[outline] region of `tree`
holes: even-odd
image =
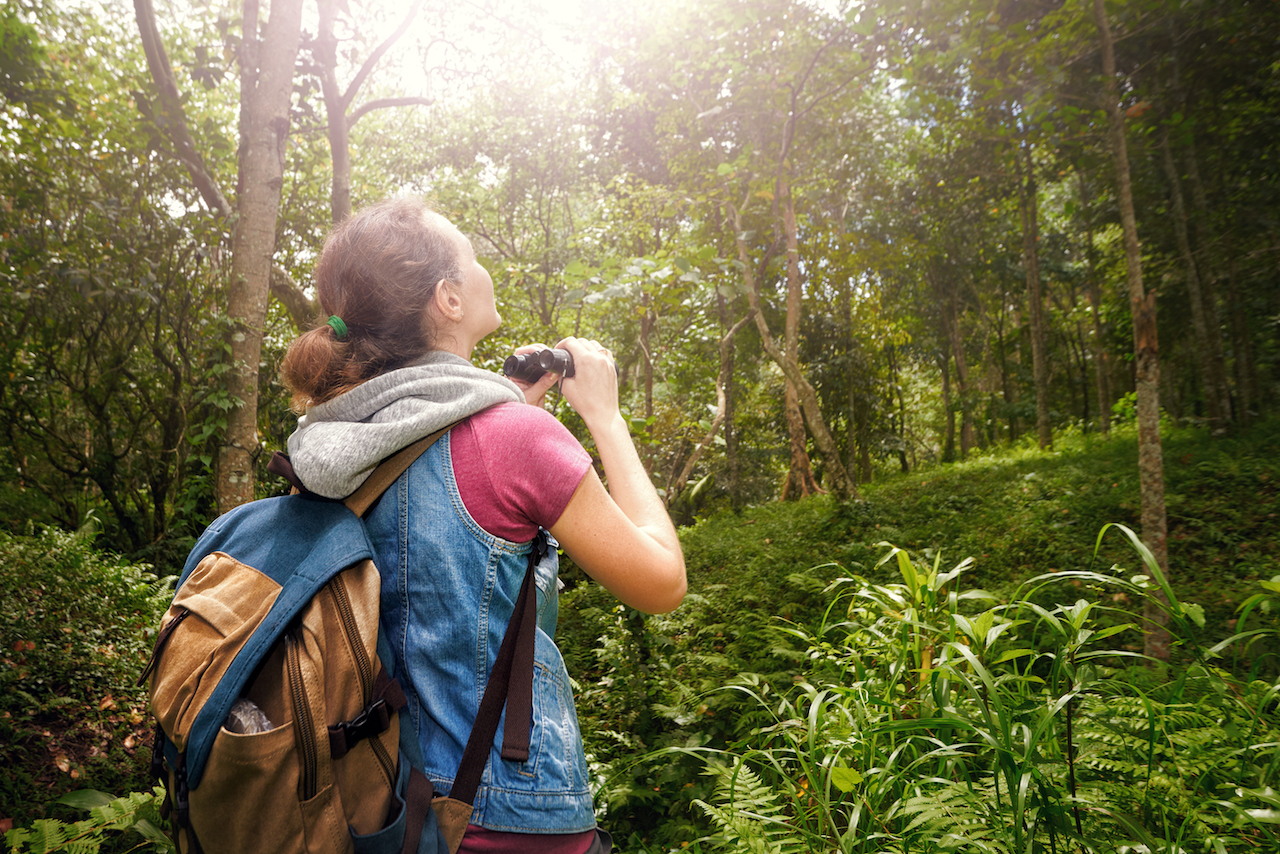
[[[310,46],[315,65],[315,72],[320,80],[327,122],[326,129],[332,161],[331,214],[333,223],[340,223],[352,213],[350,135],[352,127],[362,118],[375,110],[414,105],[425,106],[433,103],[433,99],[421,96],[390,97],[371,100],[356,106],[356,99],[381,59],[405,33],[423,5],[423,0],[412,2],[397,28],[390,34],[361,62],[353,78],[344,90],[339,82],[338,37],[336,32],[339,10],[338,0],[317,0],[319,11],[319,34]]]
[[[1116,65],[1113,41],[1104,0],[1093,0],[1093,8],[1100,41],[1104,92],[1104,105],[1108,118],[1121,218],[1123,227],[1129,299],[1132,315],[1136,377],[1142,538],[1163,574],[1168,575],[1167,524],[1164,497],[1163,462],[1160,432],[1159,365],[1155,292],[1146,292],[1143,282],[1141,250],[1138,237],[1125,130],[1125,118],[1117,88]],[[1166,613],[1149,602],[1145,614],[1150,626],[1145,638],[1145,652],[1155,658],[1168,661],[1170,653]]]
[[[238,54],[240,73],[240,144],[236,199],[234,210],[201,158],[189,133],[177,82],[160,37],[151,0],[135,0],[135,10],[150,73],[159,93],[159,111],[181,158],[209,207],[232,222],[230,279],[226,312],[233,322],[226,342],[232,367],[225,377],[226,389],[235,404],[227,416],[227,425],[215,466],[215,495],[219,513],[254,499],[254,458],[258,450],[258,374],[271,278],[276,224],[282,188],[295,64],[300,42],[302,0],[276,0],[266,22],[259,27],[258,0],[246,0],[243,9],[243,31]]]
[[[217,255],[206,250],[219,241],[219,224],[203,214],[174,212],[188,187],[176,162],[149,151],[149,131],[136,121],[137,38],[86,13],[62,15],[57,25],[67,37],[53,46],[23,92],[4,96],[7,120],[0,149],[0,281],[0,432],[6,443],[0,458],[10,488],[3,497],[9,518],[78,528],[92,521],[102,527],[101,545],[164,565],[172,559],[173,540],[194,530],[196,517],[207,510],[207,489],[201,476],[205,431],[222,417],[217,359],[223,327],[212,296],[218,273]]]

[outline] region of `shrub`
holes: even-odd
[[[149,789],[144,752],[149,729],[144,708],[144,690],[134,685],[151,649],[154,633],[171,594],[168,581],[157,580],[146,565],[132,564],[94,551],[92,534],[49,530],[25,536],[0,535],[0,694],[0,766],[9,769],[0,782],[0,800],[17,824],[43,816],[44,803],[61,792],[90,783],[107,790]]]

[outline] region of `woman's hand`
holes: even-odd
[[[618,395],[618,374],[611,352],[597,341],[570,337],[561,340],[556,347],[569,351],[573,357],[574,375],[561,382],[562,393],[594,435],[598,428],[603,428],[619,414]]]
[[[531,383],[524,380],[509,377],[524,393],[526,403],[540,407],[544,405],[545,394],[561,377],[557,374],[547,372],[535,382]],[[545,344],[535,343],[520,346],[514,350],[514,354],[519,355],[538,352],[547,348]]]

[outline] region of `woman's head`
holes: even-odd
[[[488,285],[488,301],[492,304],[492,283],[477,262],[469,241],[447,220],[415,197],[389,199],[363,209],[335,228],[326,242],[313,275],[323,317],[338,316],[347,330],[341,338],[334,327],[325,322],[293,341],[282,367],[284,378],[293,393],[295,409],[324,402],[373,377],[410,364],[430,350],[449,345],[458,332],[449,305]],[[476,311],[471,312],[470,325],[476,326]]]

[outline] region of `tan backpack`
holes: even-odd
[[[201,537],[189,557],[140,684],[150,678],[150,707],[158,722],[152,766],[168,789],[168,813],[178,851],[208,854],[384,852],[453,853],[458,849],[505,702],[509,704],[503,758],[527,759],[531,712],[535,611],[533,568],[547,549],[543,535],[535,541],[522,589],[449,797],[438,797],[421,769],[415,733],[402,733],[398,713],[407,703],[392,671],[388,647],[379,643],[380,578],[361,516],[443,430],[386,460],[354,495],[341,503],[299,493],[251,502],[217,519]],[[279,455],[272,469],[291,476],[286,458]]]

